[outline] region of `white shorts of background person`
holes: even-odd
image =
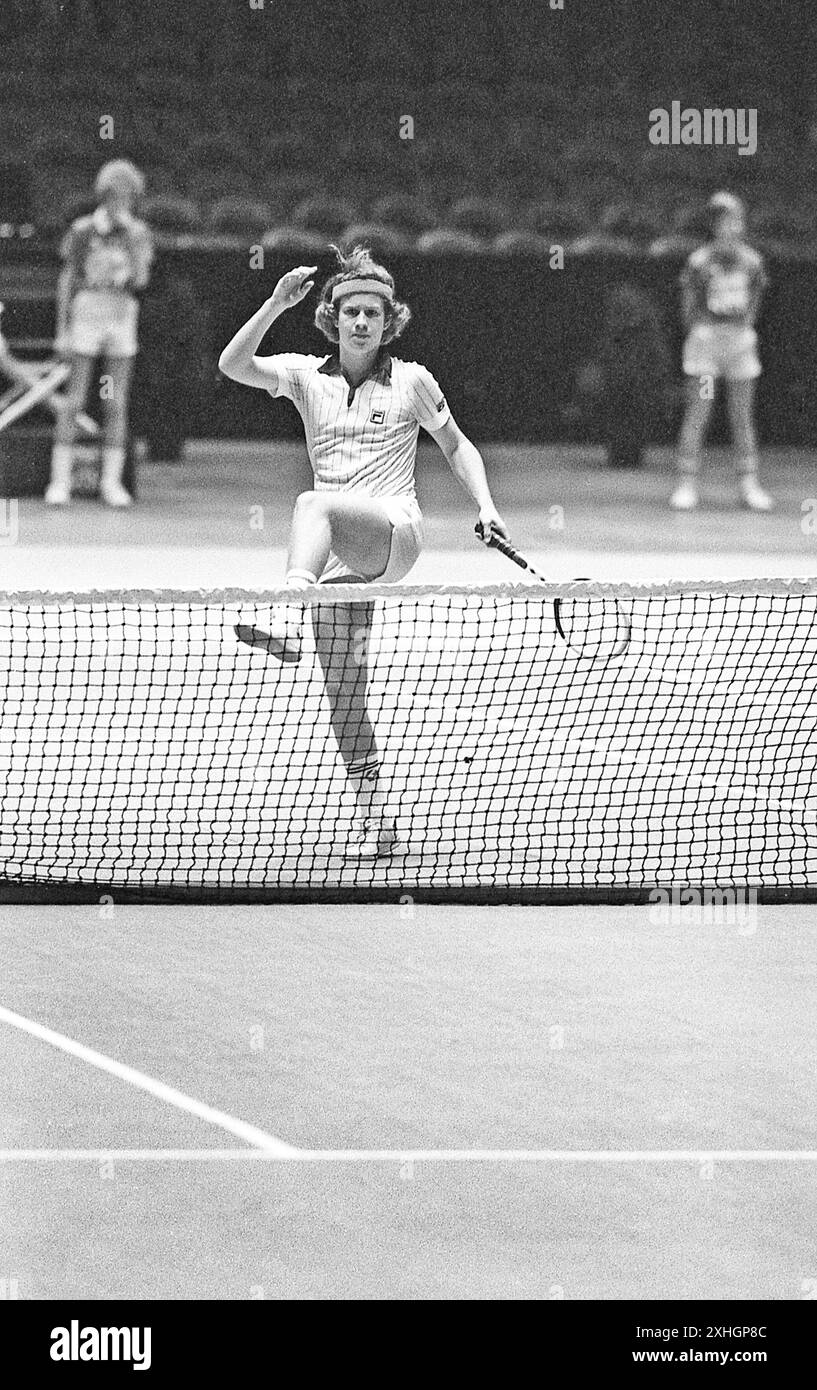
[[[67,346],[74,352],[90,357],[135,357],[137,350],[138,300],[129,293],[106,290],[82,289],[75,295],[71,306]]]
[[[695,377],[710,376],[727,380],[747,380],[759,377],[762,370],[757,347],[757,331],[750,326],[727,324],[699,324],[692,328],[685,341],[683,353],[683,370],[686,375]]]

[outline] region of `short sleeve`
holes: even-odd
[[[286,397],[298,405],[303,398],[305,375],[319,365],[322,359],[299,353],[279,353],[265,358],[266,363],[274,370],[277,380],[276,388],[269,387],[269,393],[274,397]]]
[[[154,258],[154,247],[152,234],[148,225],[143,222],[137,222],[134,236],[135,250],[135,279],[140,283],[147,281]]]
[[[60,247],[60,255],[62,260],[72,268],[77,268],[80,254],[80,237],[76,223],[73,223],[68,229],[63,237]]]
[[[433,375],[425,367],[417,365],[413,382],[413,412],[419,424],[425,429],[433,432],[442,428],[451,418],[451,413],[442,390]]]
[[[701,282],[701,266],[699,253],[696,252],[688,257],[679,275],[679,283],[684,289],[691,288],[699,289]]]

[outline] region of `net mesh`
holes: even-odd
[[[140,897],[230,899],[431,897],[517,900],[640,897],[656,885],[754,886],[770,895],[805,897],[817,882],[817,580],[746,585],[446,587],[327,586],[307,591],[301,661],[287,665],[236,640],[236,623],[266,629],[280,593],[5,595],[0,608],[0,773],[0,893],[25,899],[74,888]],[[397,843],[390,854],[360,859],[353,848],[362,809],[346,765],[366,756],[380,759],[379,784],[396,823]]]

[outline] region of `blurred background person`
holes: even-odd
[[[137,350],[138,293],[148,284],[153,245],[148,227],[134,213],[144,190],[144,177],[130,160],[113,160],[101,168],[94,185],[98,203],[93,213],[74,220],[60,247],[64,266],[59,278],[57,302],[57,350],[70,361],[71,372],[57,426],[51,464],[51,478],[44,498],[49,505],[65,505],[70,501],[72,456],[76,418],[86,399],[95,363],[100,358],[109,389],[102,392],[103,432],[100,496],[111,507],[129,506],[132,500],[123,483],[128,431],[128,407],[133,365]]]
[[[721,192],[710,199],[710,240],[690,254],[681,276],[683,320],[687,333],[683,354],[683,371],[688,379],[686,408],[677,449],[679,480],[669,505],[680,511],[696,508],[699,498],[697,482],[701,451],[714,402],[716,383],[723,379],[739,475],[740,499],[753,511],[770,511],[774,502],[757,481],[757,443],[754,419],[755,384],[762,371],[758,354],[755,324],[766,279],[762,256],[746,243],[745,205],[735,195]]]

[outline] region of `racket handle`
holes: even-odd
[[[523,569],[529,572],[539,579],[543,578],[524,558],[511,544],[492,531],[486,543],[490,548],[495,548],[506,557]],[[475,534],[481,537],[481,529],[479,523],[475,527]]]

